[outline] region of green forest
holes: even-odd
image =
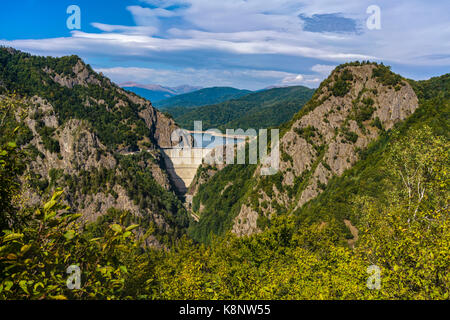
[[[213,87],[202,89],[192,92],[171,97],[154,103],[154,106],[164,111],[174,108],[179,108],[180,112],[182,108],[188,108],[197,107],[206,105],[217,104],[228,100],[237,99],[248,94],[253,93],[248,90],[242,90],[234,88],[228,87]]]
[[[201,119],[203,123],[203,129],[219,128],[220,130],[241,128],[245,130],[249,128],[264,128],[277,126],[291,119],[313,95],[314,90],[301,86],[294,86],[296,87],[276,88],[248,94],[240,98],[229,100],[221,103],[192,108],[187,108],[183,106],[173,107],[164,110],[172,115],[180,127],[187,129],[193,129],[194,121]]]

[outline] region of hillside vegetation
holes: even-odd
[[[176,127],[175,123],[152,107],[149,102],[123,90],[101,75],[96,73],[76,56],[57,58],[34,56],[8,48],[0,48],[0,101],[2,105],[2,130],[18,129],[14,143],[26,152],[28,157],[21,177],[27,197],[26,204],[32,207],[36,206],[60,187],[66,191],[59,197],[71,208],[70,212],[81,213],[84,221],[94,221],[110,209],[127,210],[136,222],[141,224],[139,231],[142,235],[152,226],[154,230],[147,243],[156,246],[166,244],[183,234],[189,223],[189,219],[181,201],[174,195],[158,146],[171,146],[170,134]],[[6,133],[2,133],[1,142],[8,143]]]
[[[227,100],[236,99],[251,93],[251,91],[247,90],[242,90],[234,88],[228,87],[212,87],[202,89],[192,92],[175,96],[158,102],[153,104],[158,108],[166,111],[175,108],[181,110],[177,112],[181,112],[182,108],[189,108],[207,105],[220,103]]]
[[[244,129],[253,128],[257,129],[275,126],[287,121],[296,113],[300,110],[305,103],[311,98],[314,90],[301,86],[296,87],[277,88],[249,94],[237,99],[234,99],[217,104],[198,107],[192,109],[180,108],[172,108],[167,110],[174,118],[178,125],[187,129],[193,129],[194,121],[203,121],[203,129],[217,128],[223,130],[228,129]]]
[[[358,82],[350,84],[346,94],[352,92],[358,99],[339,98],[335,103],[328,103],[336,99],[335,93],[327,94],[321,99],[317,95],[327,87],[334,89],[340,74],[345,74],[346,66],[341,66],[323,83],[311,101],[295,116],[291,122],[282,126],[281,153],[280,171],[275,175],[265,178],[253,173],[259,169],[254,166],[233,165],[218,172],[208,181],[199,186],[193,200],[193,210],[202,216],[198,224],[191,225],[190,233],[196,240],[209,242],[212,234],[219,235],[231,230],[242,235],[251,234],[264,229],[270,221],[272,214],[295,213],[300,221],[307,223],[323,222],[330,218],[336,219],[343,236],[351,237],[344,223],[344,218],[356,222],[360,219],[352,214],[352,199],[355,193],[374,196],[381,202],[384,195],[383,190],[390,190],[392,184],[382,185],[393,178],[383,176],[388,166],[384,157],[393,140],[406,136],[407,129],[422,127],[427,124],[436,135],[448,136],[448,75],[422,82],[410,82],[420,98],[420,107],[404,122],[391,123],[389,129],[385,128],[391,119],[390,112],[383,116],[379,111],[383,102],[376,97],[385,90],[386,94],[399,92],[394,87],[382,83],[394,77],[387,67],[380,65],[373,70],[388,70],[387,75],[379,79],[374,77],[373,85],[378,87],[376,94],[374,90],[360,85],[357,90],[351,88],[358,86]],[[367,108],[373,108],[369,116],[358,120],[359,114]],[[221,198],[207,196],[222,189]],[[332,120],[336,123],[337,129],[326,129]],[[373,65],[356,65],[356,68],[368,68],[373,69]],[[298,129],[299,118],[308,121]],[[244,180],[233,187],[236,176]],[[436,93],[423,98],[425,91]],[[348,116],[341,116],[346,108]],[[405,89],[406,81],[400,78]],[[363,98],[363,94],[373,96]],[[358,170],[357,177],[352,175]],[[248,176],[248,169],[253,171]],[[330,140],[326,142],[327,134]],[[324,119],[324,115],[331,120]],[[316,117],[315,112],[321,115]],[[228,200],[232,205],[228,206]]]

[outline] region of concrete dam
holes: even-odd
[[[179,147],[173,147],[161,148],[164,158],[165,166],[174,186],[180,194],[186,194],[189,187],[195,177],[198,168],[202,163],[203,159],[211,153],[216,147],[223,146],[230,144],[238,145],[245,142],[246,136],[240,135],[235,135],[213,134],[205,132],[185,131],[191,134],[200,134],[200,139],[198,140],[194,135],[195,145],[199,145],[203,147],[189,147],[185,148]]]
[[[189,148],[185,149],[181,148],[162,148],[166,168],[171,179],[178,192],[182,194],[186,193],[196,174],[198,168],[202,163],[203,158],[207,156],[212,150],[203,148]]]

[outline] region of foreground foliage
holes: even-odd
[[[396,142],[391,155],[392,172],[400,181],[394,184],[386,205],[364,196],[354,199],[354,208],[362,211],[359,225],[361,236],[355,249],[351,249],[341,237],[337,221],[332,219],[324,223],[303,224],[293,215],[281,215],[272,219],[268,228],[262,233],[249,237],[238,238],[230,234],[213,240],[210,246],[196,244],[184,237],[169,250],[157,251],[146,248],[136,240],[134,232],[138,225],[122,226],[126,219],[127,213],[121,214],[116,221],[104,220],[95,226],[83,226],[77,214],[66,214],[66,208],[57,201],[63,191],[56,192],[52,198],[29,216],[25,223],[3,230],[0,242],[0,299],[258,299],[447,299],[450,288],[449,272],[450,268],[450,213],[448,207],[449,175],[449,143],[443,137],[436,137],[426,128]],[[71,265],[78,265],[82,271],[81,288],[73,290],[67,288],[67,268]],[[381,271],[381,290],[369,290],[367,284],[371,276],[366,269],[375,264]],[[26,210],[21,210],[18,215],[26,214]]]

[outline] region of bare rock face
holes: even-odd
[[[61,167],[68,171],[75,169],[80,170],[78,169],[88,170],[95,167],[103,167],[110,170],[116,166],[116,161],[112,155],[106,151],[106,147],[102,144],[100,142],[97,137],[89,128],[86,124],[79,120],[73,119],[66,123],[58,135],[58,139],[60,143],[60,154],[63,158]]]
[[[95,77],[87,68],[85,64],[80,60],[79,60],[73,68],[73,72],[75,76],[71,76],[58,74],[55,71],[48,68],[44,68],[44,71],[51,76],[52,80],[61,85],[71,89],[76,85],[80,85],[86,87],[90,84],[99,85],[101,84],[100,80]]]
[[[281,157],[280,170],[283,177],[283,185],[285,189],[293,188],[293,198],[286,197],[286,192],[280,192],[269,201],[275,200],[281,203],[290,211],[297,209],[321,193],[333,176],[340,176],[357,162],[359,158],[359,152],[367,147],[370,142],[378,138],[381,130],[391,129],[396,123],[405,119],[413,113],[418,107],[418,99],[410,85],[405,80],[399,80],[396,85],[386,85],[374,75],[374,70],[378,66],[371,64],[356,66],[348,66],[336,69],[331,75],[328,80],[324,81],[311,101],[305,107],[311,110],[293,122],[291,127],[280,140],[280,149]],[[256,225],[255,218],[257,208],[252,208],[249,202],[243,205],[239,214],[234,221],[233,232],[239,235],[247,235],[255,232]],[[270,206],[262,211],[264,215],[270,216],[271,210]],[[267,195],[261,193],[259,201],[260,205],[264,201]],[[296,177],[303,187],[299,189],[300,185],[295,183]],[[241,222],[246,219],[245,223]]]
[[[249,207],[247,205],[243,205],[238,215],[235,219],[235,222],[231,231],[238,236],[242,236],[254,234],[260,232],[257,226],[258,213],[254,211]]]
[[[76,119],[71,119],[61,125],[52,105],[40,97],[35,96],[30,99],[26,118],[22,120],[34,135],[30,143],[38,152],[33,160],[28,163],[28,170],[42,179],[49,181],[53,180],[51,172],[57,172],[58,179],[64,179],[69,176],[73,179],[79,179],[81,172],[108,170],[113,171],[115,176],[120,176],[122,170],[111,150],[101,143],[99,139],[87,121]],[[154,224],[162,230],[169,230],[170,227],[158,212],[141,208],[132,200],[124,187],[116,183],[107,186],[94,193],[87,193],[78,189],[72,192],[67,192],[67,197],[65,201],[74,211],[81,213],[84,221],[92,222],[112,208],[127,211],[136,216],[142,216],[144,210],[147,216],[153,217]],[[142,169],[150,172],[157,183],[166,190],[170,191],[172,187],[167,173],[159,165],[161,155],[158,150],[149,150],[154,160],[150,161],[142,161],[137,163]],[[43,138],[39,133],[38,121],[53,130],[52,138],[59,144],[59,153],[50,152],[44,145]],[[37,205],[42,202],[41,196],[35,189],[27,188],[24,193],[24,197],[29,205]],[[163,247],[154,236],[146,240],[148,245],[158,248]],[[104,191],[109,188],[113,193]],[[40,119],[35,119],[38,113]]]
[[[119,210],[123,210],[128,211],[134,215],[139,216],[139,207],[133,203],[133,202],[128,196],[126,191],[123,187],[119,185],[115,185],[114,190],[118,196],[117,196],[116,200],[111,194],[106,194],[101,192],[91,195],[85,197],[80,195],[80,199],[83,204],[84,209],[78,210],[83,214],[82,218],[86,221],[93,222],[104,213],[111,208],[115,208]]]
[[[172,141],[172,133],[179,129],[174,120],[169,118],[151,106],[149,103],[139,114],[141,118],[143,118],[147,126],[152,129],[154,138],[159,147],[164,148],[169,148],[173,146],[177,145],[178,141]]]
[[[147,125],[153,132],[153,139],[159,147],[169,147],[175,145],[171,140],[172,133],[178,128],[173,119],[169,118],[157,110],[152,106],[151,102],[125,90],[113,84],[109,79],[105,78],[101,81],[99,77],[89,70],[87,66],[79,59],[72,69],[73,75],[58,74],[53,70],[46,67],[43,69],[51,78],[54,81],[60,85],[71,89],[77,85],[85,87],[89,85],[106,86],[124,96],[131,102],[140,106],[141,110],[139,114],[145,121]],[[99,101],[92,98],[86,100],[85,106],[90,107],[90,99],[97,104],[105,104],[105,101]],[[125,106],[128,102],[119,99],[114,107],[119,108]],[[112,106],[104,106],[109,110]]]

